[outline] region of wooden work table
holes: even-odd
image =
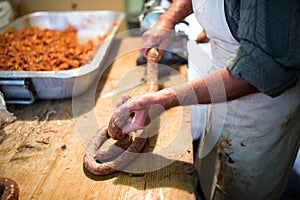
[[[155,134],[149,138],[145,148],[145,152],[151,152],[155,155],[171,162],[167,165],[151,171],[137,173],[129,171],[115,173],[103,176],[94,176],[83,168],[83,157],[88,140],[95,134],[96,129],[107,124],[115,104],[119,99],[121,94],[106,98],[101,97],[117,88],[138,80],[144,76],[145,67],[136,65],[136,60],[139,53],[140,37],[126,37],[113,43],[110,56],[115,58],[106,70],[99,77],[96,88],[81,97],[64,100],[38,100],[30,105],[8,105],[8,110],[16,116],[17,120],[3,127],[0,131],[0,177],[7,177],[16,181],[20,188],[20,199],[24,200],[31,199],[102,199],[131,199],[165,199],[174,200],[195,199],[194,188],[193,155],[189,107],[179,107],[171,109],[161,116],[159,122],[159,134]],[[161,77],[163,86],[167,87],[185,80],[187,66],[183,65],[171,66],[171,71],[166,70]],[[139,87],[124,93],[139,94]],[[166,158],[160,154],[166,149],[169,151]],[[154,160],[148,161],[148,163],[157,162]]]

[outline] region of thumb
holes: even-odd
[[[123,131],[127,133],[143,129],[145,127],[140,126],[136,124],[128,123],[129,124],[125,124],[122,128]]]
[[[130,132],[138,130],[143,129],[148,125],[150,120],[148,114],[143,111],[138,111],[136,112],[131,114],[131,118],[127,120],[127,122],[122,128],[122,130],[126,132]]]

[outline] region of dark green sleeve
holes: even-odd
[[[294,0],[283,1],[275,0],[245,0],[240,2],[240,14],[238,34],[241,40],[240,47],[233,62],[228,67],[232,74],[246,80],[263,92],[270,96],[274,97],[279,95],[296,84],[300,67],[300,0]]]

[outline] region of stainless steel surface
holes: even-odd
[[[143,8],[139,16],[138,15],[138,19],[140,23],[141,28],[149,28],[155,24],[160,16],[161,15],[170,7],[171,3],[171,1],[169,0],[146,0],[144,4]]]
[[[40,99],[59,99],[77,96],[85,92],[92,84],[95,80],[97,75],[101,70],[105,71],[103,64],[108,51],[114,37],[120,25],[124,18],[124,13],[112,11],[70,11],[66,12],[38,12],[27,15],[17,19],[7,26],[0,30],[0,32],[4,32],[7,29],[12,29],[17,30],[28,27],[37,27],[58,30],[62,30],[71,25],[77,28],[78,32],[78,39],[80,43],[84,43],[91,38],[97,44],[97,37],[107,34],[107,37],[103,44],[99,45],[95,51],[94,56],[89,63],[82,66],[76,69],[56,71],[1,71],[0,75],[0,79],[4,80],[9,79],[19,79],[26,78],[26,80],[30,82],[35,98]],[[73,88],[75,81],[78,81],[82,84],[76,84],[76,88]]]
[[[5,94],[5,100],[7,104],[32,104],[35,100],[35,98],[30,88],[31,88],[31,85],[29,81],[28,81],[24,78],[20,79],[0,79],[0,87],[1,91]]]

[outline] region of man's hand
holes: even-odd
[[[158,49],[159,53],[159,55],[163,55],[170,42],[172,35],[173,30],[160,28],[150,28],[143,34],[142,39],[142,43],[141,52],[146,58],[148,53],[148,52],[151,48],[155,47]]]
[[[155,93],[150,93],[139,96],[131,98],[128,96],[122,97],[122,103],[119,103],[117,108],[114,112],[116,122],[121,129],[125,132],[129,132],[141,129],[143,129],[147,126],[157,117],[163,112],[165,111],[163,107],[159,104],[155,103]]]
[[[171,35],[174,30],[175,25],[181,21],[182,21],[189,15],[193,12],[192,8],[192,4],[191,0],[175,0],[177,1],[173,1],[171,5],[166,12],[161,15],[155,25],[149,29],[143,34],[142,43],[142,51],[141,49],[142,54],[146,57],[149,49],[155,47],[160,50],[159,51],[160,55],[162,56],[170,41],[171,37]]]

